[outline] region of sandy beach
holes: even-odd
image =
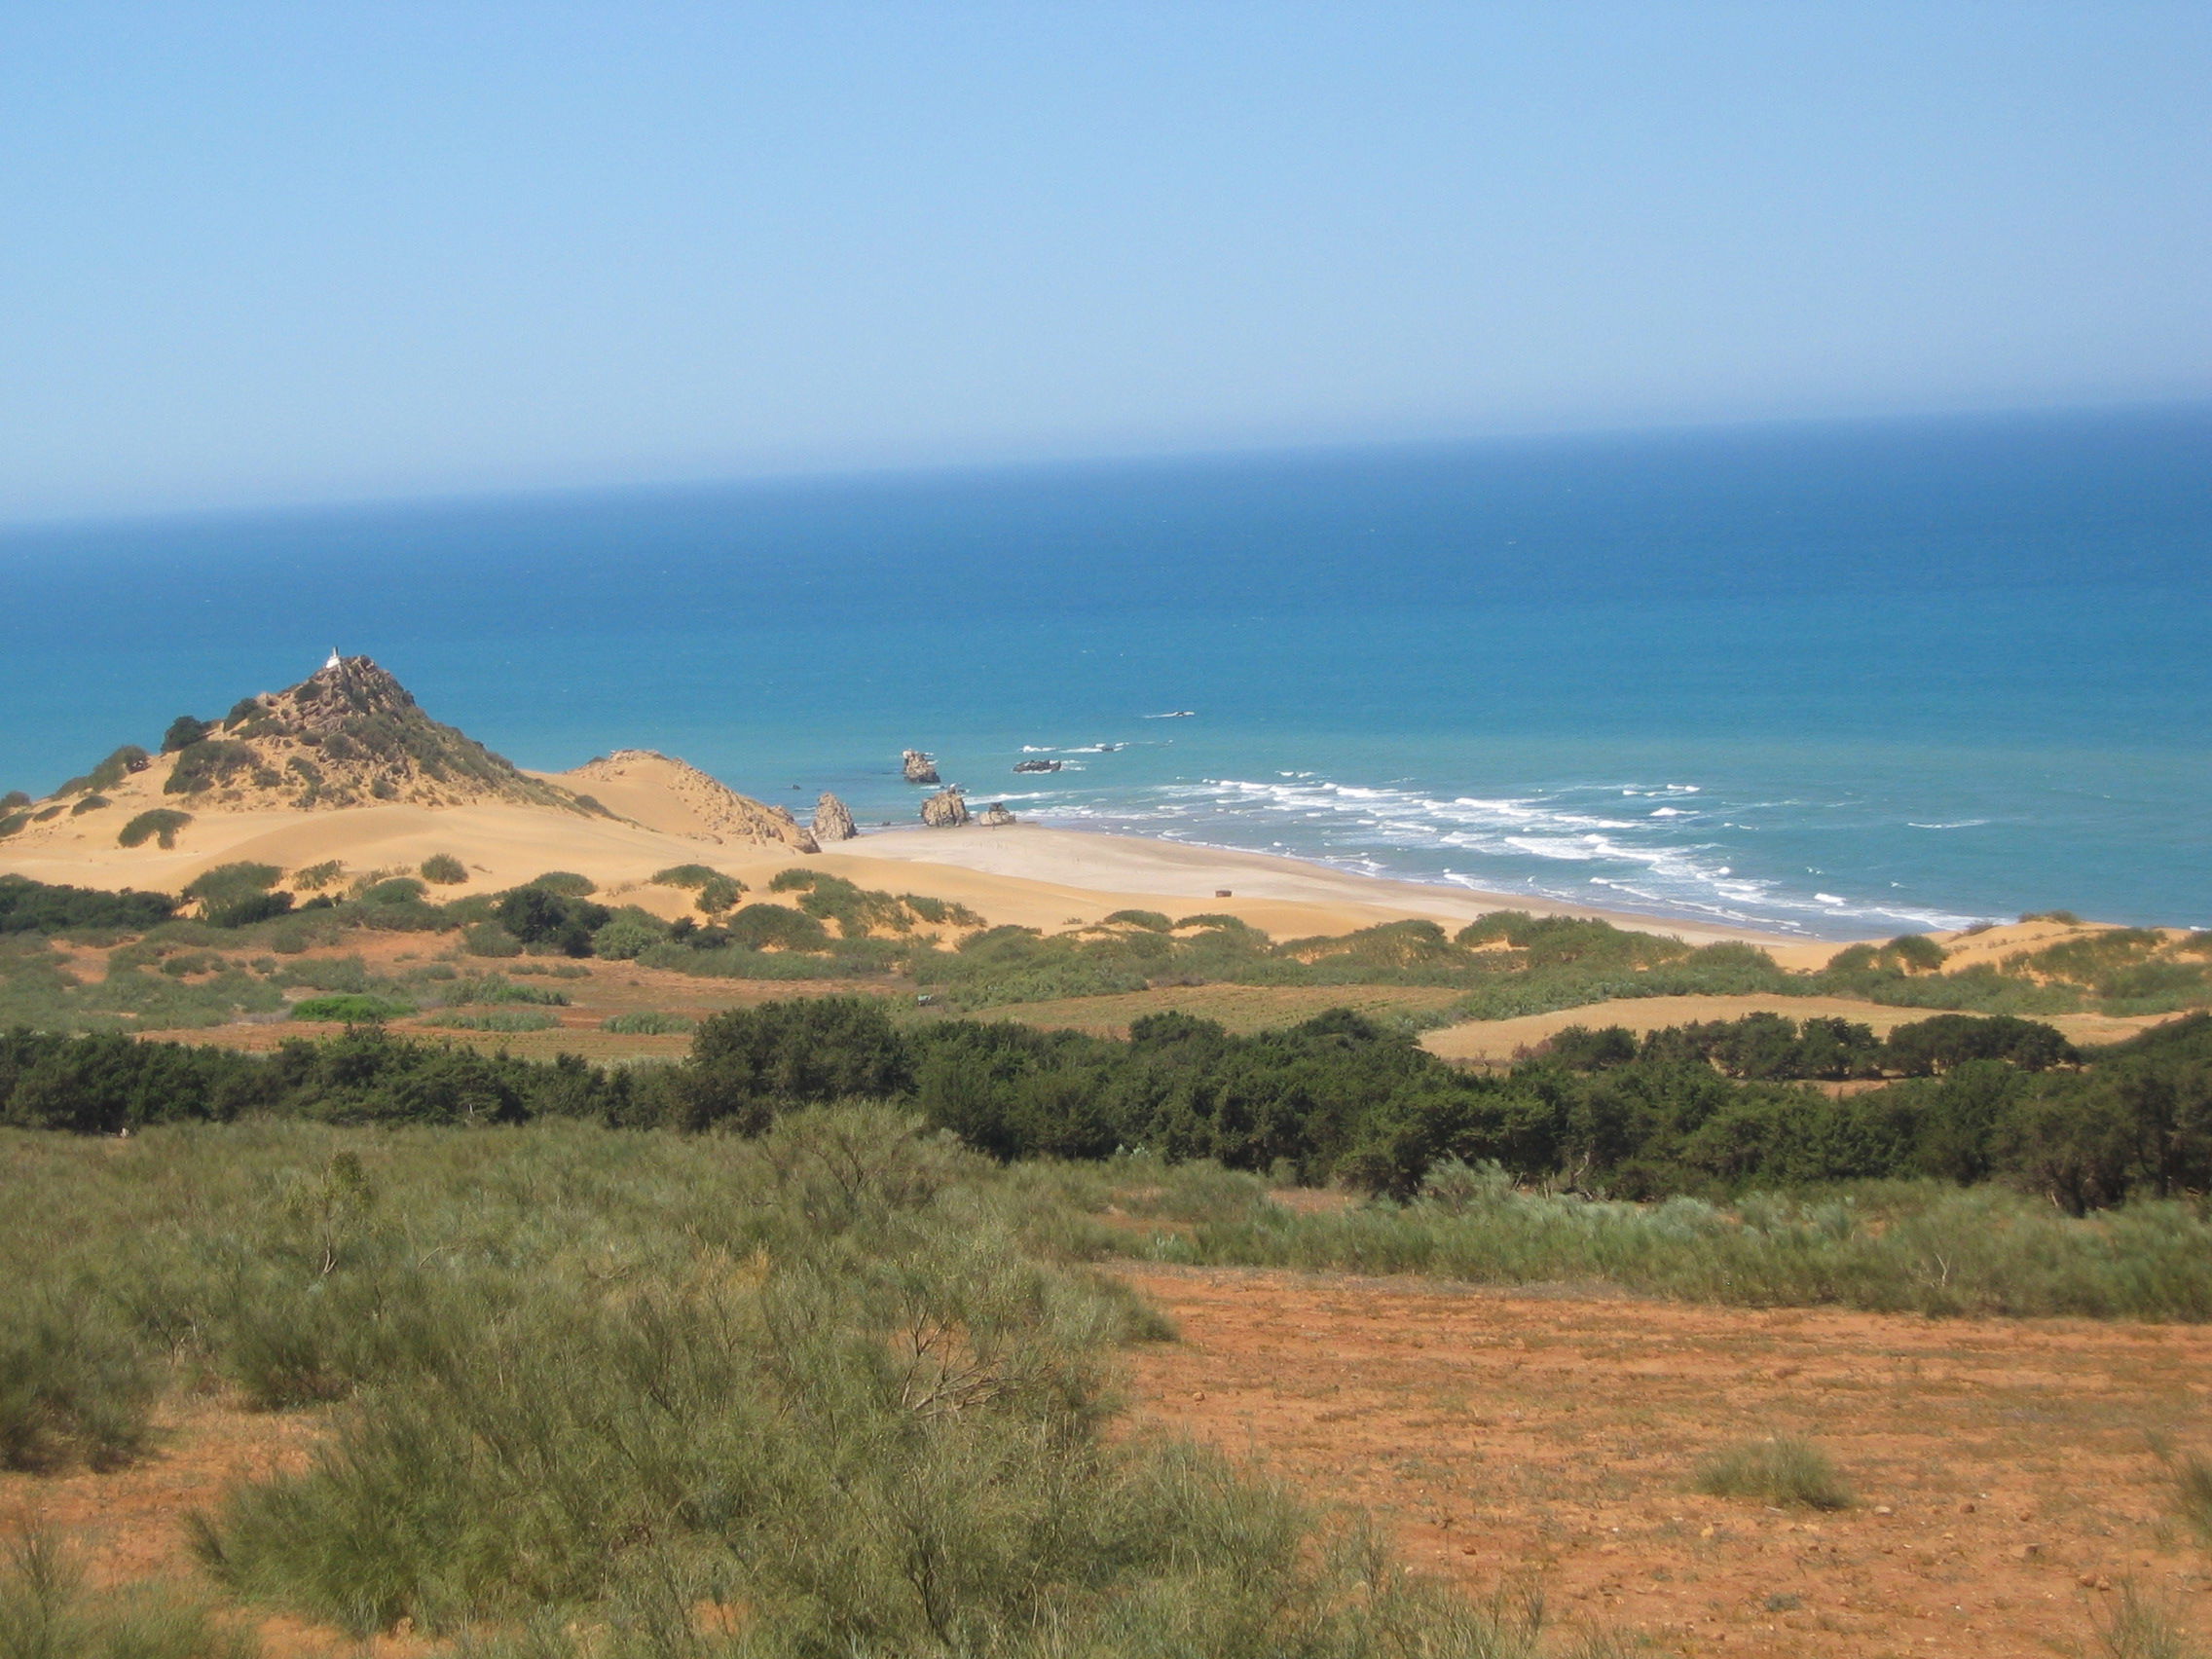
[[[168,848],[117,846],[113,822],[157,793],[142,784],[116,810],[39,827],[0,847],[0,869],[57,884],[178,890],[205,869],[234,861],[263,862],[287,870],[336,859],[351,873],[411,870],[435,853],[458,858],[470,877],[450,893],[501,890],[555,868],[583,873],[609,899],[675,916],[689,907],[689,894],[649,884],[652,874],[675,864],[703,863],[740,878],[759,895],[776,871],[801,862],[875,889],[920,892],[966,904],[995,923],[1052,929],[1088,924],[1120,908],[1230,913],[1279,938],[1342,933],[1394,919],[1426,918],[1452,929],[1498,908],[1602,917],[1623,927],[1671,935],[1695,945],[1739,939],[1769,949],[1788,966],[1816,966],[1838,946],[1726,927],[1631,914],[1456,887],[1388,880],[1275,856],[1034,825],[877,830],[811,855],[787,846],[701,835],[685,803],[672,799],[662,814],[643,793],[623,800],[623,821],[493,802],[439,808],[400,803],[325,812],[272,809],[203,814]]]

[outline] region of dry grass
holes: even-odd
[[[1826,1455],[1805,1437],[1781,1434],[1761,1440],[1735,1444],[1702,1461],[1696,1474],[1696,1489],[1710,1495],[1751,1499],[1779,1507],[1792,1506],[1834,1512],[1852,1507],[1855,1497]]]

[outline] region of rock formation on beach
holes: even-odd
[[[834,793],[825,792],[819,798],[813,817],[812,830],[817,842],[828,844],[853,839],[857,836],[857,829],[850,811]]]
[[[390,803],[444,806],[498,802],[552,807],[587,814],[606,811],[586,795],[530,775],[454,727],[430,719],[394,677],[366,657],[334,658],[322,670],[285,690],[241,700],[220,722],[179,721],[171,729],[175,745],[161,777],[162,793],[196,811],[282,807],[322,810]]]
[[[910,749],[903,752],[902,761],[903,781],[916,785],[940,785],[941,781],[934,760],[934,756],[924,752]]]
[[[648,789],[658,797],[673,796],[685,820],[661,822],[666,812],[654,812],[648,820],[653,828],[718,843],[785,844],[804,854],[820,851],[816,836],[785,808],[742,795],[687,762],[648,750],[622,750],[587,762],[562,776],[585,784],[627,816],[639,816],[627,807],[632,789]]]
[[[997,827],[1014,824],[1018,820],[1007,807],[1004,801],[992,803],[983,810],[976,822],[985,827]]]
[[[925,825],[935,828],[961,827],[971,822],[971,815],[963,795],[957,788],[948,788],[923,801],[920,811],[921,820]]]

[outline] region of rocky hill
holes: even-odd
[[[394,802],[437,807],[505,801],[594,815],[607,810],[587,795],[525,773],[461,731],[431,719],[394,677],[365,656],[339,659],[295,686],[241,701],[217,724],[181,719],[172,727],[168,745],[173,756],[161,793],[193,811],[264,808],[335,809]]]

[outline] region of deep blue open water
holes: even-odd
[[[1380,872],[1842,938],[2063,906],[2109,920],[2205,925],[2212,899],[2212,409],[2191,409],[1557,439],[119,522],[0,531],[0,787],[44,792],[117,745],[309,674],[334,645],[391,667],[428,708],[527,766],[561,768],[618,746],[659,747],[794,810],[833,788],[866,824],[913,818],[895,761],[906,745],[935,750],[947,778],[1038,820],[1289,854]],[[1011,771],[1032,754],[1065,763],[1043,779]]]

